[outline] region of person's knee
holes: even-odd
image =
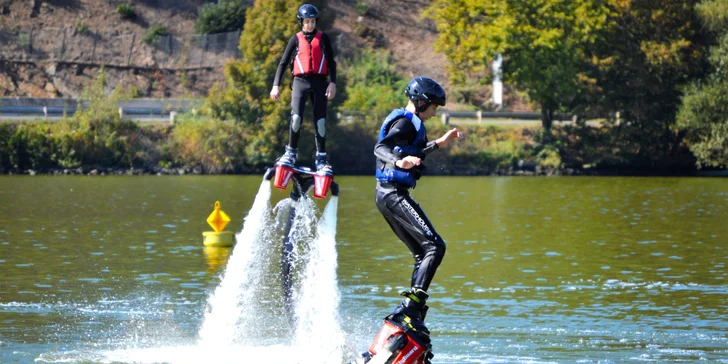
[[[424,246],[425,255],[432,256],[437,262],[441,261],[445,254],[446,250],[446,244],[444,240],[437,234],[434,239]]]
[[[301,117],[297,114],[293,113],[291,117],[291,129],[295,132],[297,133],[300,129],[301,125]]]
[[[319,136],[324,137],[326,136],[325,119],[323,118],[321,118],[317,120],[316,125],[316,130]]]

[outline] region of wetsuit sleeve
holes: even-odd
[[[279,86],[284,71],[288,66],[290,62],[292,54],[296,50],[298,41],[296,34],[289,41],[287,47],[285,48],[283,56],[280,61],[277,69],[273,84],[273,86]]]
[[[377,158],[386,163],[394,165],[399,158],[393,151],[395,147],[401,144],[409,144],[416,136],[416,131],[412,122],[405,118],[401,118],[392,124],[389,131],[382,140],[375,145],[374,154]]]
[[[331,83],[336,83],[336,62],[334,56],[333,48],[331,45],[330,39],[327,34],[323,33],[322,38],[321,36],[324,46],[324,54],[326,58],[327,65],[329,78]]]
[[[423,153],[426,155],[428,155],[438,149],[439,149],[439,147],[434,140],[432,141],[428,141],[425,147],[424,149],[423,147]]]

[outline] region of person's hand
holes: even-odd
[[[335,83],[329,83],[329,84],[325,93],[325,96],[329,99],[327,100],[331,100],[335,97],[336,93],[336,87]]]
[[[402,159],[398,160],[395,164],[397,167],[404,169],[410,169],[421,164],[421,160],[419,157],[413,156],[407,156]]]
[[[445,133],[445,134],[436,140],[436,144],[437,143],[439,147],[441,144],[445,144],[451,140],[456,138],[459,139],[463,139],[463,134],[455,128],[453,128]]]
[[[270,95],[271,99],[276,100],[279,98],[280,94],[279,86],[273,86],[271,90]]]

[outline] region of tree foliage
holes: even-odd
[[[686,140],[697,161],[698,167],[728,167],[728,71],[726,67],[728,63],[728,15],[728,0],[710,0],[699,4],[697,8],[705,26],[719,35],[719,42],[711,50],[709,58],[712,66],[712,73],[707,79],[695,82],[686,90],[678,115],[678,125],[686,134]]]
[[[200,34],[211,34],[242,30],[245,20],[245,13],[247,6],[243,0],[223,0],[217,3],[205,3],[199,10],[199,14],[195,26],[196,32]]]
[[[694,163],[682,141],[682,135],[676,131],[675,123],[677,110],[685,86],[693,80],[703,78],[707,70],[706,51],[712,39],[701,24],[694,9],[700,0],[665,0],[660,2],[640,1],[613,2],[612,6],[614,10],[613,21],[605,38],[594,51],[596,61],[591,73],[596,80],[595,91],[587,101],[596,112],[603,115],[609,112],[620,111],[622,122],[615,132],[620,134],[623,158],[633,165],[648,167],[661,166],[675,168]]]
[[[448,56],[453,81],[465,84],[469,77],[488,81],[487,66],[496,54],[503,54],[505,61],[503,66],[504,80],[525,91],[533,101],[540,104],[544,126],[550,127],[551,112],[560,111],[602,117],[619,113],[621,124],[610,125],[614,135],[604,140],[616,140],[620,146],[614,159],[643,166],[654,166],[687,161],[682,136],[675,128],[677,108],[687,83],[706,77],[706,49],[713,41],[694,11],[700,0],[633,1],[629,0],[498,0],[485,2],[474,0],[435,0],[427,13],[435,20],[441,34],[436,47]],[[725,0],[713,0],[725,8]]]
[[[375,51],[365,50],[351,59],[347,60],[347,67],[343,70],[342,75],[346,85],[345,92],[345,100],[340,108],[344,110],[375,116],[377,119],[381,119],[394,108],[403,107],[407,100],[403,94],[408,82],[397,71],[390,52],[382,51]]]
[[[491,1],[469,0],[435,0],[428,10],[427,15],[436,21],[440,35],[435,47],[448,57],[451,82],[462,85],[469,79],[476,78],[487,81],[488,64],[499,54],[504,55],[503,80],[514,84],[526,90],[530,98],[541,105],[544,127],[550,128],[554,112],[573,108],[576,99],[584,84],[593,82],[584,72],[586,63],[590,61],[587,51],[599,38],[600,32],[606,27],[610,10],[604,3],[590,0],[497,0]]]

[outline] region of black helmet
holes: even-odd
[[[443,88],[435,81],[427,77],[416,77],[410,81],[405,91],[405,95],[414,103],[417,111],[421,112],[427,109],[432,103],[440,106],[446,106],[446,94]],[[425,104],[420,107],[418,101],[420,100],[425,101]]]
[[[303,4],[303,5],[299,7],[297,14],[297,19],[302,23],[303,19],[310,18],[318,18],[318,9],[314,6],[310,4]]]

